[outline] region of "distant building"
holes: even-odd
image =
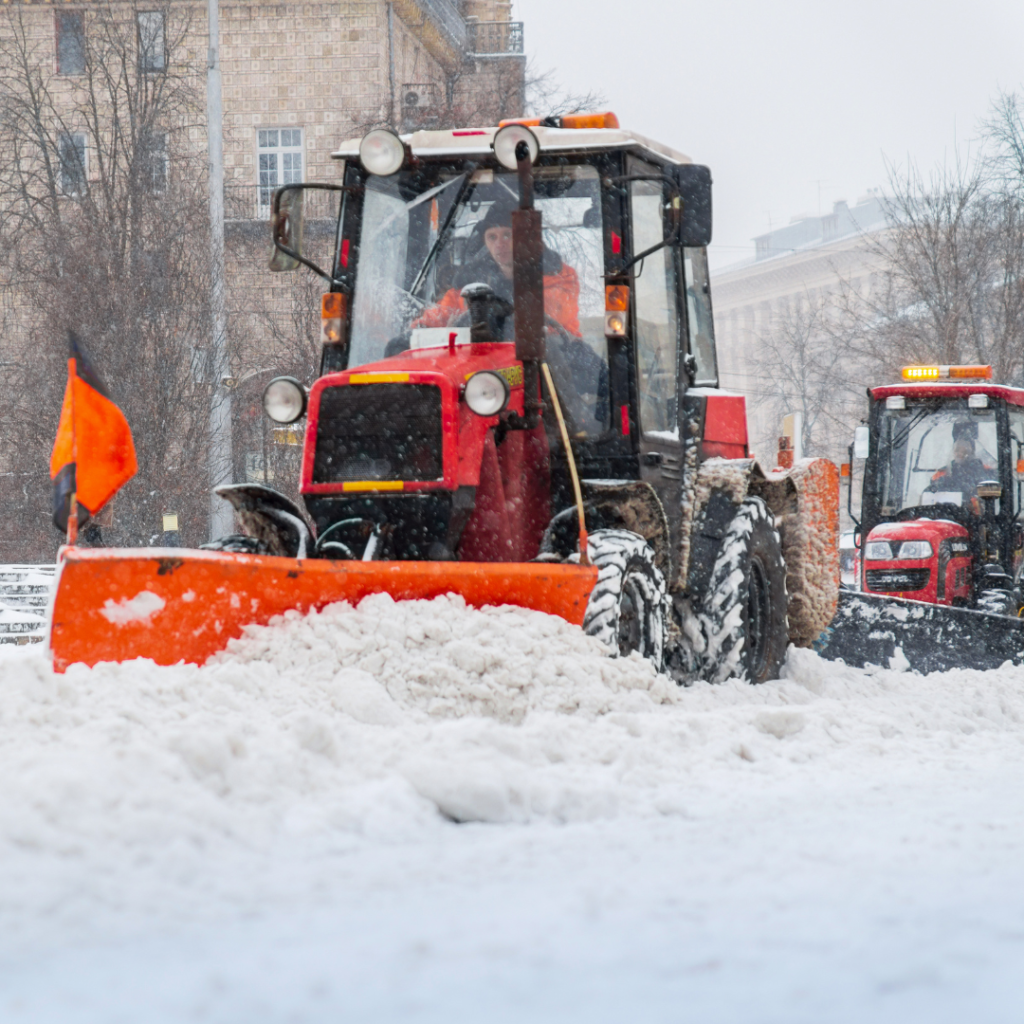
[[[757,398],[763,385],[754,362],[760,338],[767,330],[772,316],[837,290],[842,282],[866,298],[876,284],[879,259],[870,249],[871,239],[886,228],[883,196],[869,192],[852,206],[845,201],[836,202],[831,213],[821,216],[804,215],[793,218],[789,224],[756,237],[754,258],[712,272],[713,298],[722,386]],[[782,427],[769,410],[748,401],[751,440],[758,455],[771,463]]]

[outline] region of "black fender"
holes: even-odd
[[[310,557],[313,552],[313,533],[302,511],[291,499],[270,487],[260,484],[234,484],[217,487],[214,492],[233,506],[245,532],[257,541],[262,553],[281,557],[302,558]]]

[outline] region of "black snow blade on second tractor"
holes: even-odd
[[[961,668],[985,669],[1024,661],[1024,550],[1024,389],[991,383],[991,366],[905,366],[902,383],[870,389],[868,426],[859,428],[853,453],[865,458],[856,578],[860,592],[842,591],[837,616],[815,644],[824,656],[854,665],[886,664],[900,652],[911,668],[924,672]]]
[[[853,666],[879,665],[883,667],[906,666],[923,673],[961,668],[993,669],[1008,661],[1017,664],[1024,662],[1024,623],[1021,619],[967,608],[956,608],[842,589],[836,617],[813,646],[823,657]]]

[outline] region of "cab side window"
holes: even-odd
[[[1018,467],[1024,458],[1024,409],[1010,406],[1008,410],[1008,416],[1010,440],[1010,463],[1012,483],[1012,506],[1015,517],[1020,517],[1024,508],[1024,481],[1018,471]]]
[[[706,251],[701,248],[683,248],[689,353],[692,358],[693,383],[697,386],[718,387],[718,375]]]
[[[678,323],[676,261],[676,249],[666,246],[653,253],[634,267],[634,283],[635,335],[641,426],[644,433],[674,434],[677,430],[678,344]],[[664,240],[666,232],[665,185],[659,180],[630,182],[630,193],[633,255],[639,253]],[[660,169],[635,159],[630,159],[629,174],[648,174],[660,178]]]

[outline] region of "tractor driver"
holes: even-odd
[[[981,481],[994,478],[995,469],[986,465],[975,453],[975,442],[966,430],[958,431],[954,428],[955,439],[950,464],[935,473],[927,489],[930,492],[960,492],[968,496],[974,496],[978,485]]]
[[[412,327],[445,327],[467,307],[460,294],[461,288],[471,283],[480,282],[488,284],[497,296],[511,303],[513,299],[513,264],[511,207],[496,201],[475,228],[475,233],[483,242],[483,247],[469,262],[460,268],[453,287],[449,288],[434,307],[428,309],[413,323]],[[563,262],[558,253],[545,245],[543,256],[544,305],[546,314],[554,319],[570,334],[579,338],[580,330],[578,309],[579,281],[575,270]]]
[[[554,332],[548,331],[548,354],[552,372],[573,434],[584,432],[587,418],[581,396],[591,394],[598,405],[593,414],[598,420],[603,418],[602,404],[607,402],[607,368],[604,361],[581,336],[579,317],[579,282],[577,272],[563,260],[556,251],[545,245],[543,253],[544,312],[563,329],[569,340]],[[480,282],[488,284],[497,296],[511,303],[513,299],[513,248],[510,206],[498,200],[475,227],[475,232],[484,242],[478,253],[460,268],[453,286],[447,290],[436,305],[426,310],[411,327],[445,327],[467,308],[460,289],[471,283]]]

